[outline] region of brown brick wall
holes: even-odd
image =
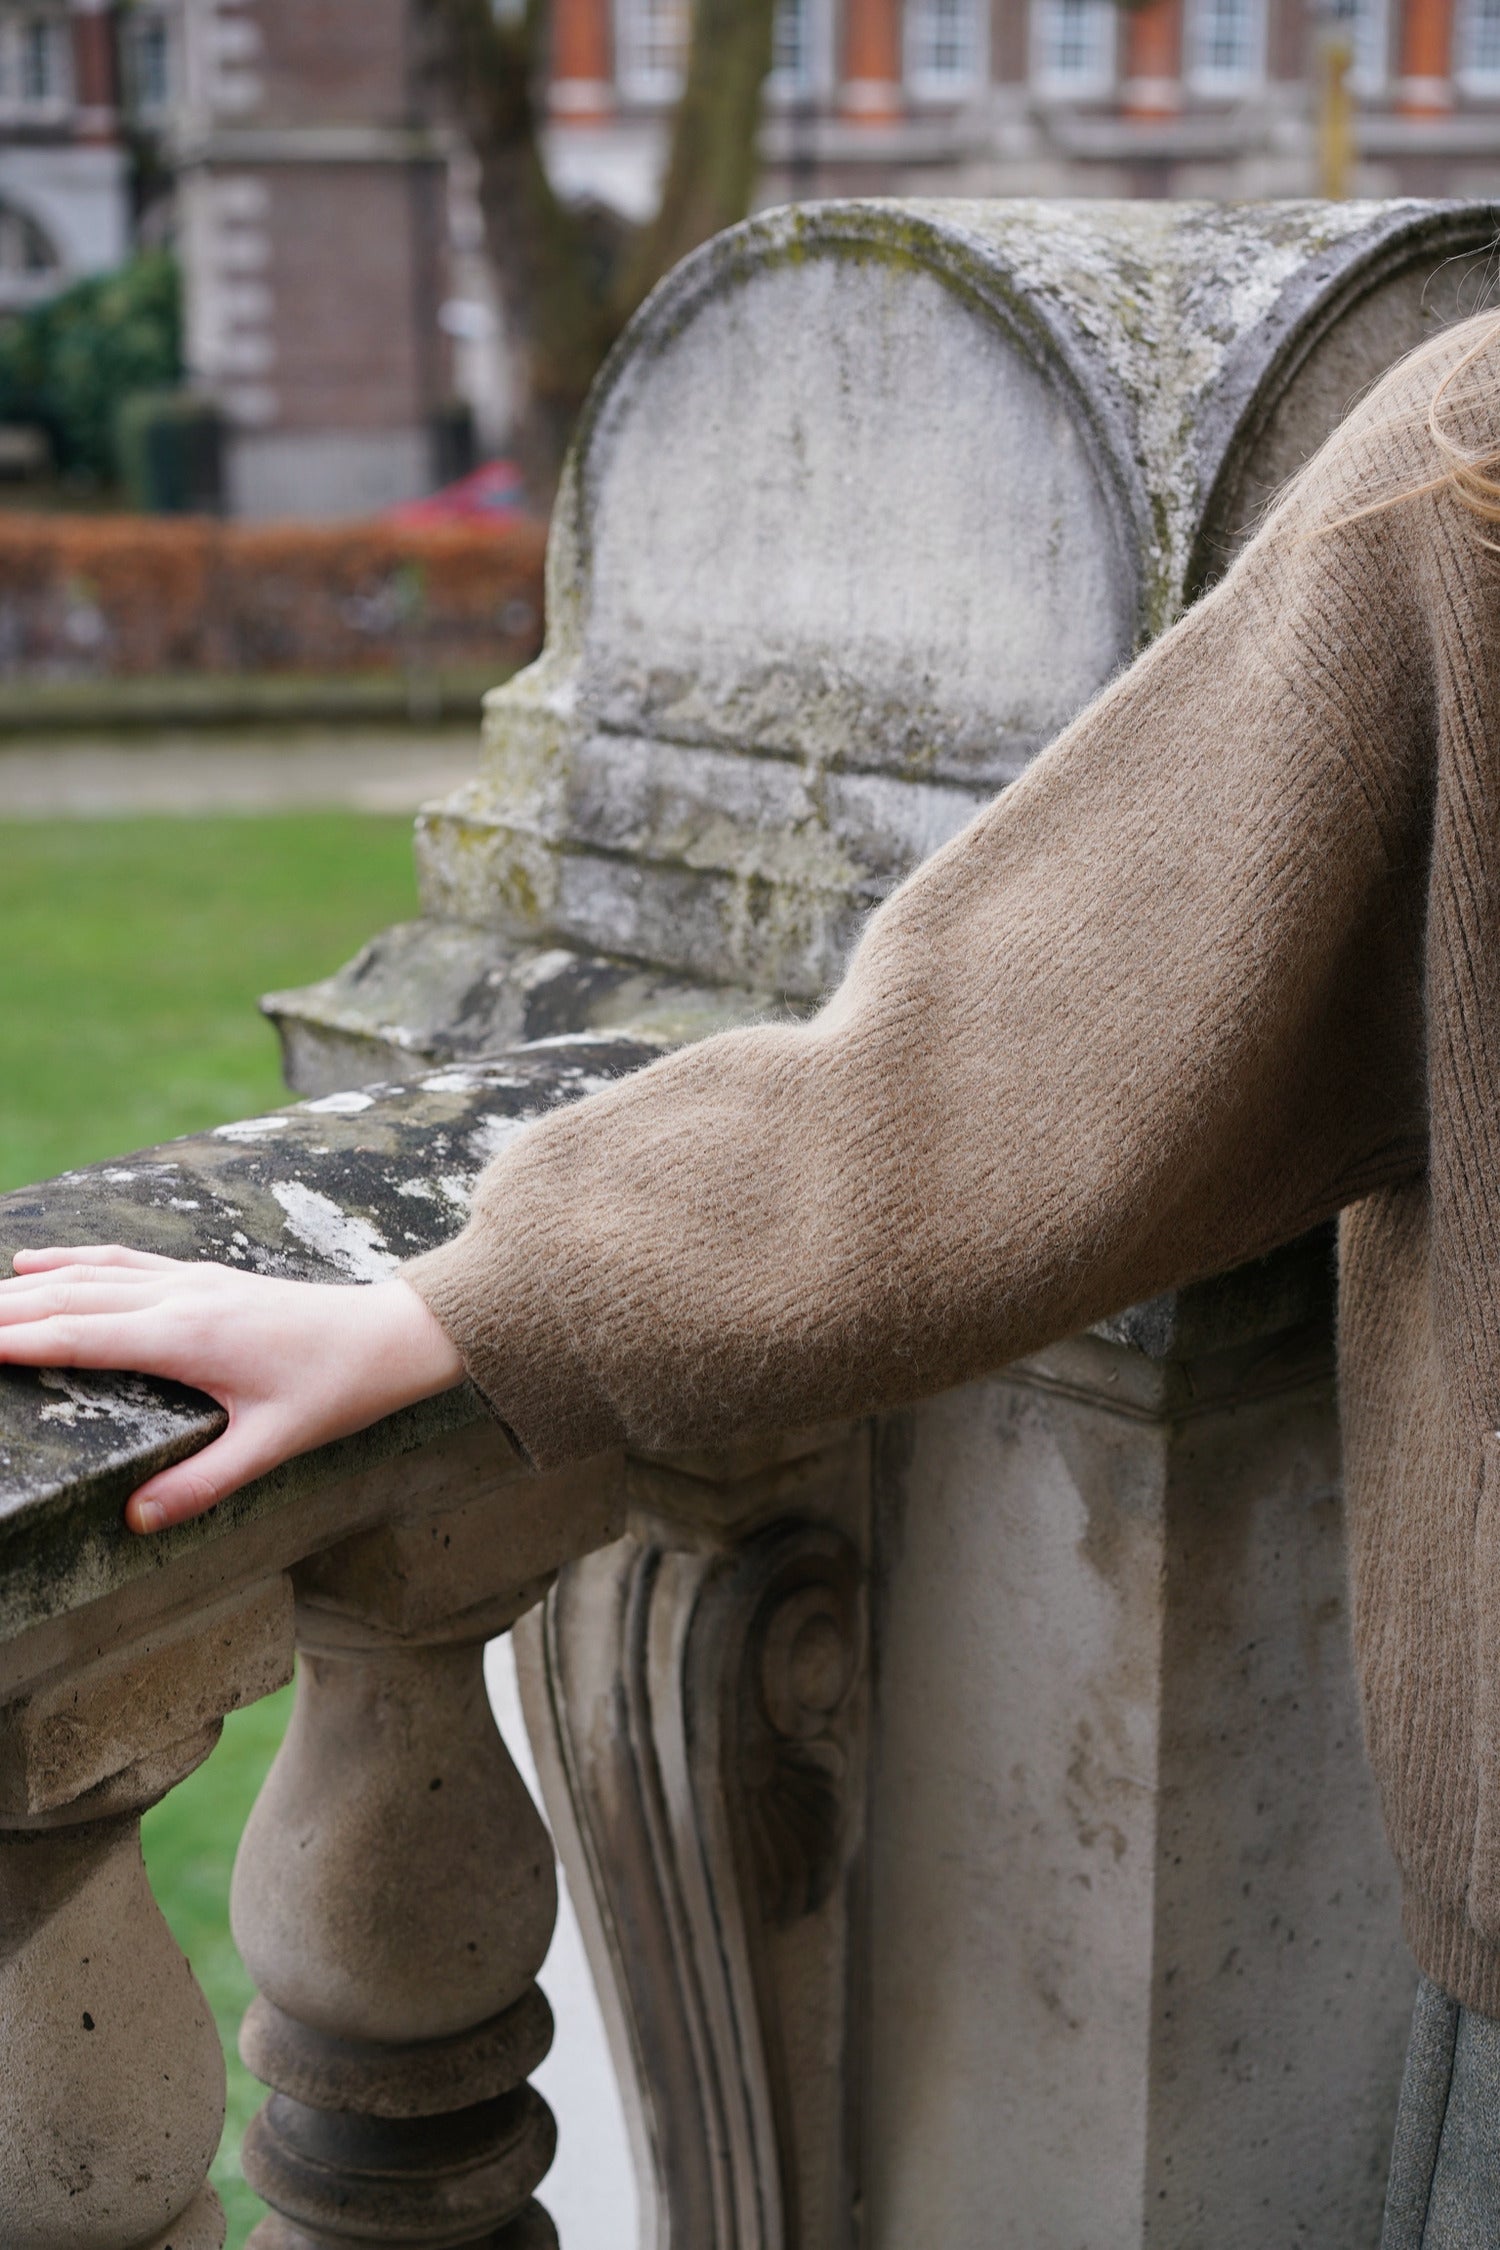
[[[449,347],[438,326],[438,301],[443,282],[443,182],[435,166],[289,164],[269,168],[272,313],[280,428],[374,430],[418,423],[443,399],[449,384]]]
[[[416,118],[417,84],[412,68],[410,0],[258,0],[253,12],[265,46],[256,67],[265,85],[265,98],[257,122],[406,125]]]

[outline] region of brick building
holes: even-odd
[[[35,302],[76,278],[118,264],[129,241],[128,168],[121,134],[115,28],[111,0],[52,0],[50,5],[0,6],[0,313]]]
[[[1494,194],[1500,187],[1500,0],[1169,0],[1131,9],[1100,0],[783,0],[765,138],[767,197],[887,191],[973,194],[1283,196],[1316,192],[1319,46],[1333,32],[1350,49],[1356,157],[1349,183],[1356,194]],[[649,201],[659,160],[663,110],[676,86],[686,22],[686,0],[555,0],[554,160],[561,177],[636,208]]]
[[[186,271],[191,375],[224,409],[228,503],[234,513],[339,515],[376,508],[428,488],[451,468],[454,394],[475,405],[485,445],[504,441],[504,377],[472,196],[418,60],[417,0],[0,0],[0,310],[117,260],[140,225],[119,119],[154,145],[159,198],[143,215],[148,231],[176,231]],[[1130,10],[1110,0],[782,0],[763,137],[763,200],[854,193],[1279,196],[1317,189],[1317,75],[1332,29],[1351,53],[1355,193],[1500,193],[1500,0],[1155,0]],[[651,207],[681,67],[689,0],[554,0],[548,160],[560,185],[641,216]]]
[[[453,352],[440,315],[452,292],[448,153],[415,62],[408,0],[188,0],[176,25],[178,90],[170,134],[187,289],[189,368],[222,406],[228,430],[226,497],[233,513],[252,515],[363,513],[428,489],[444,475],[443,418],[454,387]]]

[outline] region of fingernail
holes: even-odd
[[[151,1533],[162,1529],[165,1522],[165,1509],[161,1503],[154,1501],[138,1502],[135,1511],[135,1527],[139,1533]]]

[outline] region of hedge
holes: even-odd
[[[368,669],[433,670],[496,664],[497,671],[528,660],[540,645],[545,525],[525,520],[500,528],[467,525],[397,528],[377,523],[238,525],[202,518],[88,517],[0,513],[0,673],[16,678],[53,679],[203,672],[344,673]]]

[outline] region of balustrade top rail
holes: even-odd
[[[353,1283],[377,1279],[458,1231],[477,1174],[506,1138],[540,1110],[577,1097],[650,1059],[651,1050],[634,1041],[589,1037],[548,1042],[499,1061],[431,1072],[410,1085],[339,1094],[224,1126],[0,1197],[0,1260],[27,1246],[115,1241],[184,1258],[213,1259],[288,1278]],[[121,1522],[124,1499],[148,1474],[202,1445],[223,1426],[222,1411],[198,1394],[130,1374],[0,1368],[0,1644],[285,1509],[315,1486],[416,1448],[483,1415],[468,1387],[403,1411],[371,1430],[295,1461],[239,1492],[208,1516],[148,1539],[132,1538]]]

